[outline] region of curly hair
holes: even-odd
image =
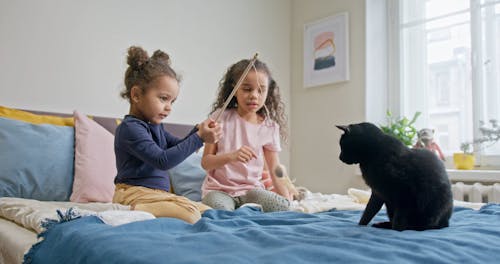
[[[264,73],[268,76],[269,82],[268,90],[268,95],[265,101],[265,106],[258,110],[257,114],[263,117],[268,117],[280,126],[280,135],[286,144],[288,136],[287,131],[287,120],[284,111],[284,104],[281,99],[281,96],[279,91],[279,87],[273,78],[269,69],[266,64],[259,60],[256,60],[254,64],[257,71]],[[244,59],[230,66],[219,83],[216,101],[212,104],[212,108],[210,114],[214,113],[218,109],[222,108],[226,99],[228,98],[237,82],[250,62],[248,59]],[[229,103],[227,109],[237,108],[237,100],[234,96]]]
[[[127,64],[129,65],[125,73],[124,81],[125,85],[125,89],[120,93],[120,97],[130,100],[132,86],[138,86],[143,91],[149,88],[151,84],[157,77],[166,76],[173,78],[180,82],[180,76],[174,71],[170,65],[171,63],[169,55],[161,50],[156,50],[150,58],[147,52],[142,48],[138,46],[131,46],[128,50]]]

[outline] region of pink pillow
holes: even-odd
[[[114,136],[107,130],[91,119],[75,110],[74,112],[75,126],[75,156],[74,179],[72,193],[70,197],[70,201],[75,202],[111,202],[113,197],[115,188],[114,181],[117,172],[115,163],[114,144]]]

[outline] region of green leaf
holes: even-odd
[[[390,135],[395,137],[401,141],[408,146],[414,145],[413,144],[417,135],[417,129],[413,125],[421,114],[421,112],[416,112],[410,121],[407,117],[398,118],[394,118],[391,112],[388,109],[386,113],[387,121],[388,125],[384,126],[380,126],[383,132]]]

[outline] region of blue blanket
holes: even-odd
[[[289,212],[263,213],[257,209],[246,207],[233,212],[213,210],[206,211],[198,223],[191,225],[177,219],[165,218],[136,222],[114,227],[104,224],[98,217],[90,216],[56,224],[43,234],[44,240],[33,247],[25,257],[25,263],[156,263],[358,263],[500,263],[500,204],[488,204],[478,211],[462,208],[455,208],[449,227],[440,230],[414,231],[405,231],[401,232],[357,225],[361,215],[360,211],[334,211],[312,214]],[[373,221],[385,221],[387,217],[385,211],[381,211]]]

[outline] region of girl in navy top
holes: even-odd
[[[170,181],[167,170],[177,165],[194,152],[203,146],[203,142],[212,143],[217,142],[221,135],[221,130],[219,125],[210,119],[206,120],[194,127],[192,131],[185,138],[180,139],[168,133],[163,127],[161,123],[170,113],[179,92],[179,78],[175,71],[171,68],[169,56],[160,50],[155,51],[151,58],[141,47],[133,46],[128,49],[128,57],[127,62],[129,66],[125,74],[125,89],[120,95],[130,102],[130,109],[123,121],[117,128],[115,135],[115,147],[117,174],[115,181],[116,187],[113,202],[130,205],[132,210],[140,210],[149,212],[158,217],[175,217],[190,223],[194,223],[199,220],[203,211],[210,208],[200,203],[194,202],[184,197],[170,193]]]

